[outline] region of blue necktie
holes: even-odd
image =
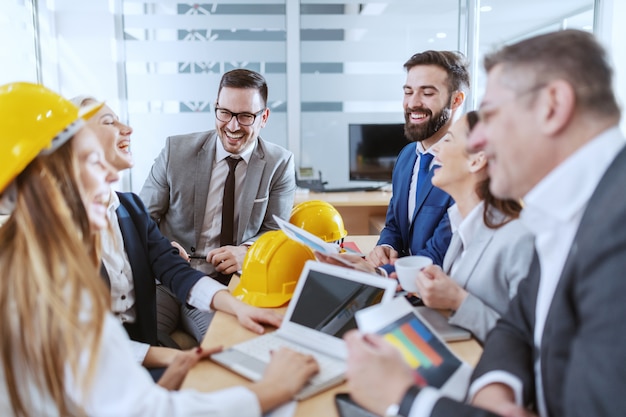
[[[434,157],[431,153],[422,153],[420,157],[419,168],[416,189],[416,200],[420,192],[421,191],[428,176],[430,165]]]

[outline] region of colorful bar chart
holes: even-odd
[[[415,372],[415,381],[420,385],[427,385],[440,387],[447,379],[460,365],[460,361],[453,355],[449,351],[443,342],[439,339],[412,313],[399,319],[379,332],[383,337],[400,351],[404,359]]]
[[[429,368],[432,366],[439,366],[443,361],[442,357],[428,344],[433,336],[416,318],[402,325],[383,337],[399,349],[402,353],[406,362],[414,369],[420,367]]]

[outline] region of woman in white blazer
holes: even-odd
[[[432,180],[433,184],[450,194],[455,201],[455,205],[448,210],[453,236],[442,267],[432,265],[422,270],[417,279],[419,293],[425,305],[437,309],[451,309],[449,322],[469,330],[482,342],[499,317],[506,311],[510,300],[516,293],[519,282],[527,275],[534,252],[534,240],[532,234],[517,219],[522,207],[518,201],[497,199],[490,193],[488,167],[489,162],[484,152],[467,153],[467,138],[478,120],[476,112],[469,112],[455,123],[435,147],[436,162],[440,167],[436,168]]]

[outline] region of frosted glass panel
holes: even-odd
[[[148,174],[153,161],[161,149],[167,136],[213,129],[215,125],[213,105],[217,97],[218,83],[223,73],[235,68],[245,68],[257,71],[266,76],[269,89],[268,105],[272,112],[267,125],[260,133],[264,139],[287,147],[286,118],[284,114],[286,95],[285,1],[221,1],[217,3],[184,3],[172,1],[135,1],[123,0],[126,78],[126,91],[128,99],[129,121],[134,128],[133,149],[141,149],[142,154],[133,170],[131,184],[133,191],[139,191]]]
[[[402,88],[405,79],[404,62],[415,53],[429,49],[458,49],[458,0],[412,0],[344,2],[338,4],[330,2],[301,0],[301,58],[303,67],[324,63],[327,67],[308,72],[303,69],[301,79],[301,92],[302,110],[301,165],[313,167],[315,172],[320,171],[330,187],[348,185],[348,124],[353,123],[403,123]]]
[[[23,0],[0,0],[0,35],[0,63],[0,85],[16,81],[24,81],[37,82],[36,59],[33,24],[31,11]]]
[[[284,147],[295,146],[296,165],[321,171],[331,187],[348,185],[348,123],[403,123],[402,88],[405,78],[403,63],[414,53],[426,50],[459,50],[462,39],[475,36],[472,29],[460,36],[459,22],[464,22],[471,0],[226,0],[210,3],[183,3],[173,0],[122,0],[126,80],[125,90],[128,99],[129,119],[135,129],[133,146],[142,151],[132,174],[132,189],[137,192],[147,175],[149,167],[168,135],[214,128],[212,108],[221,74],[241,66],[261,72],[268,79],[270,119],[261,136]],[[592,30],[593,0],[480,0],[478,40],[479,57],[469,57],[480,61],[484,53],[500,45],[542,32],[568,27]],[[472,78],[473,96],[480,100],[484,86],[484,73],[480,70]],[[287,46],[286,34],[299,34],[299,47]],[[288,97],[300,105],[289,107],[294,113],[286,114]],[[287,121],[294,135],[288,139]],[[291,13],[295,4],[300,13]],[[465,109],[474,107],[470,102]]]
[[[522,2],[514,0],[507,0],[498,2],[491,2],[483,1],[484,6],[480,14],[479,37],[479,61],[482,66],[482,60],[485,54],[497,47],[543,33],[568,28],[593,31],[593,20],[594,0],[570,0],[566,2],[559,0],[526,0]],[[476,76],[475,90],[478,103],[484,92],[486,77],[481,65],[480,70]],[[536,13],[539,9],[542,13]]]

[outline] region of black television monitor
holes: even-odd
[[[350,167],[349,178],[353,181],[382,181],[391,182],[393,168],[397,157],[401,149],[409,143],[404,134],[404,124],[349,124],[349,149]]]

